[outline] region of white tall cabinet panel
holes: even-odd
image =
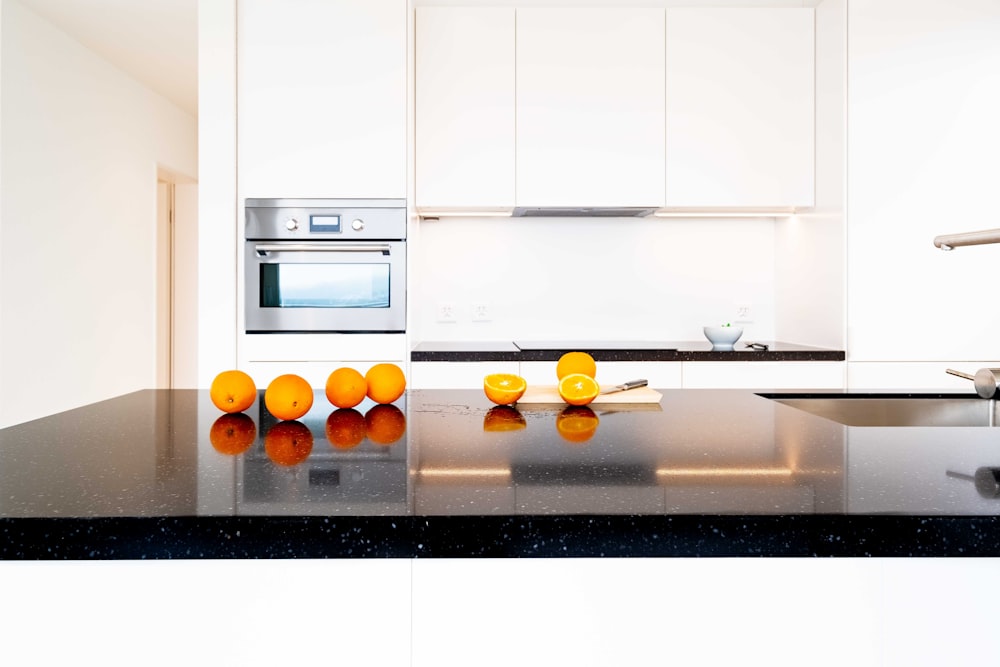
[[[664,13],[663,9],[618,8],[518,8],[516,20],[516,114],[516,190],[518,206],[661,206],[664,194]]]
[[[417,7],[416,12],[415,67],[416,205],[423,209],[462,208],[478,210],[514,207],[515,135],[515,8],[508,7]]]
[[[405,0],[239,0],[237,7],[238,157],[239,186],[242,197],[364,197],[406,198],[406,93],[407,7]]]
[[[806,207],[814,204],[814,10],[795,8],[668,8],[666,20],[666,206],[671,207]]]

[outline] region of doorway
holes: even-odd
[[[197,381],[197,183],[190,179],[160,168],[157,175],[156,292],[156,358],[155,385],[159,388],[196,388]]]

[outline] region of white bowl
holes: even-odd
[[[736,341],[742,336],[743,328],[741,327],[705,326],[703,329],[704,334],[713,345],[713,349],[718,350],[732,350]]]

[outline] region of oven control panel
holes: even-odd
[[[246,218],[245,239],[250,240],[325,239],[345,240],[349,239],[406,240],[406,200],[286,199],[247,199],[245,209]]]

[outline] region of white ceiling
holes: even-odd
[[[67,33],[82,44],[192,115],[197,115],[197,0],[17,0],[23,5]]]

